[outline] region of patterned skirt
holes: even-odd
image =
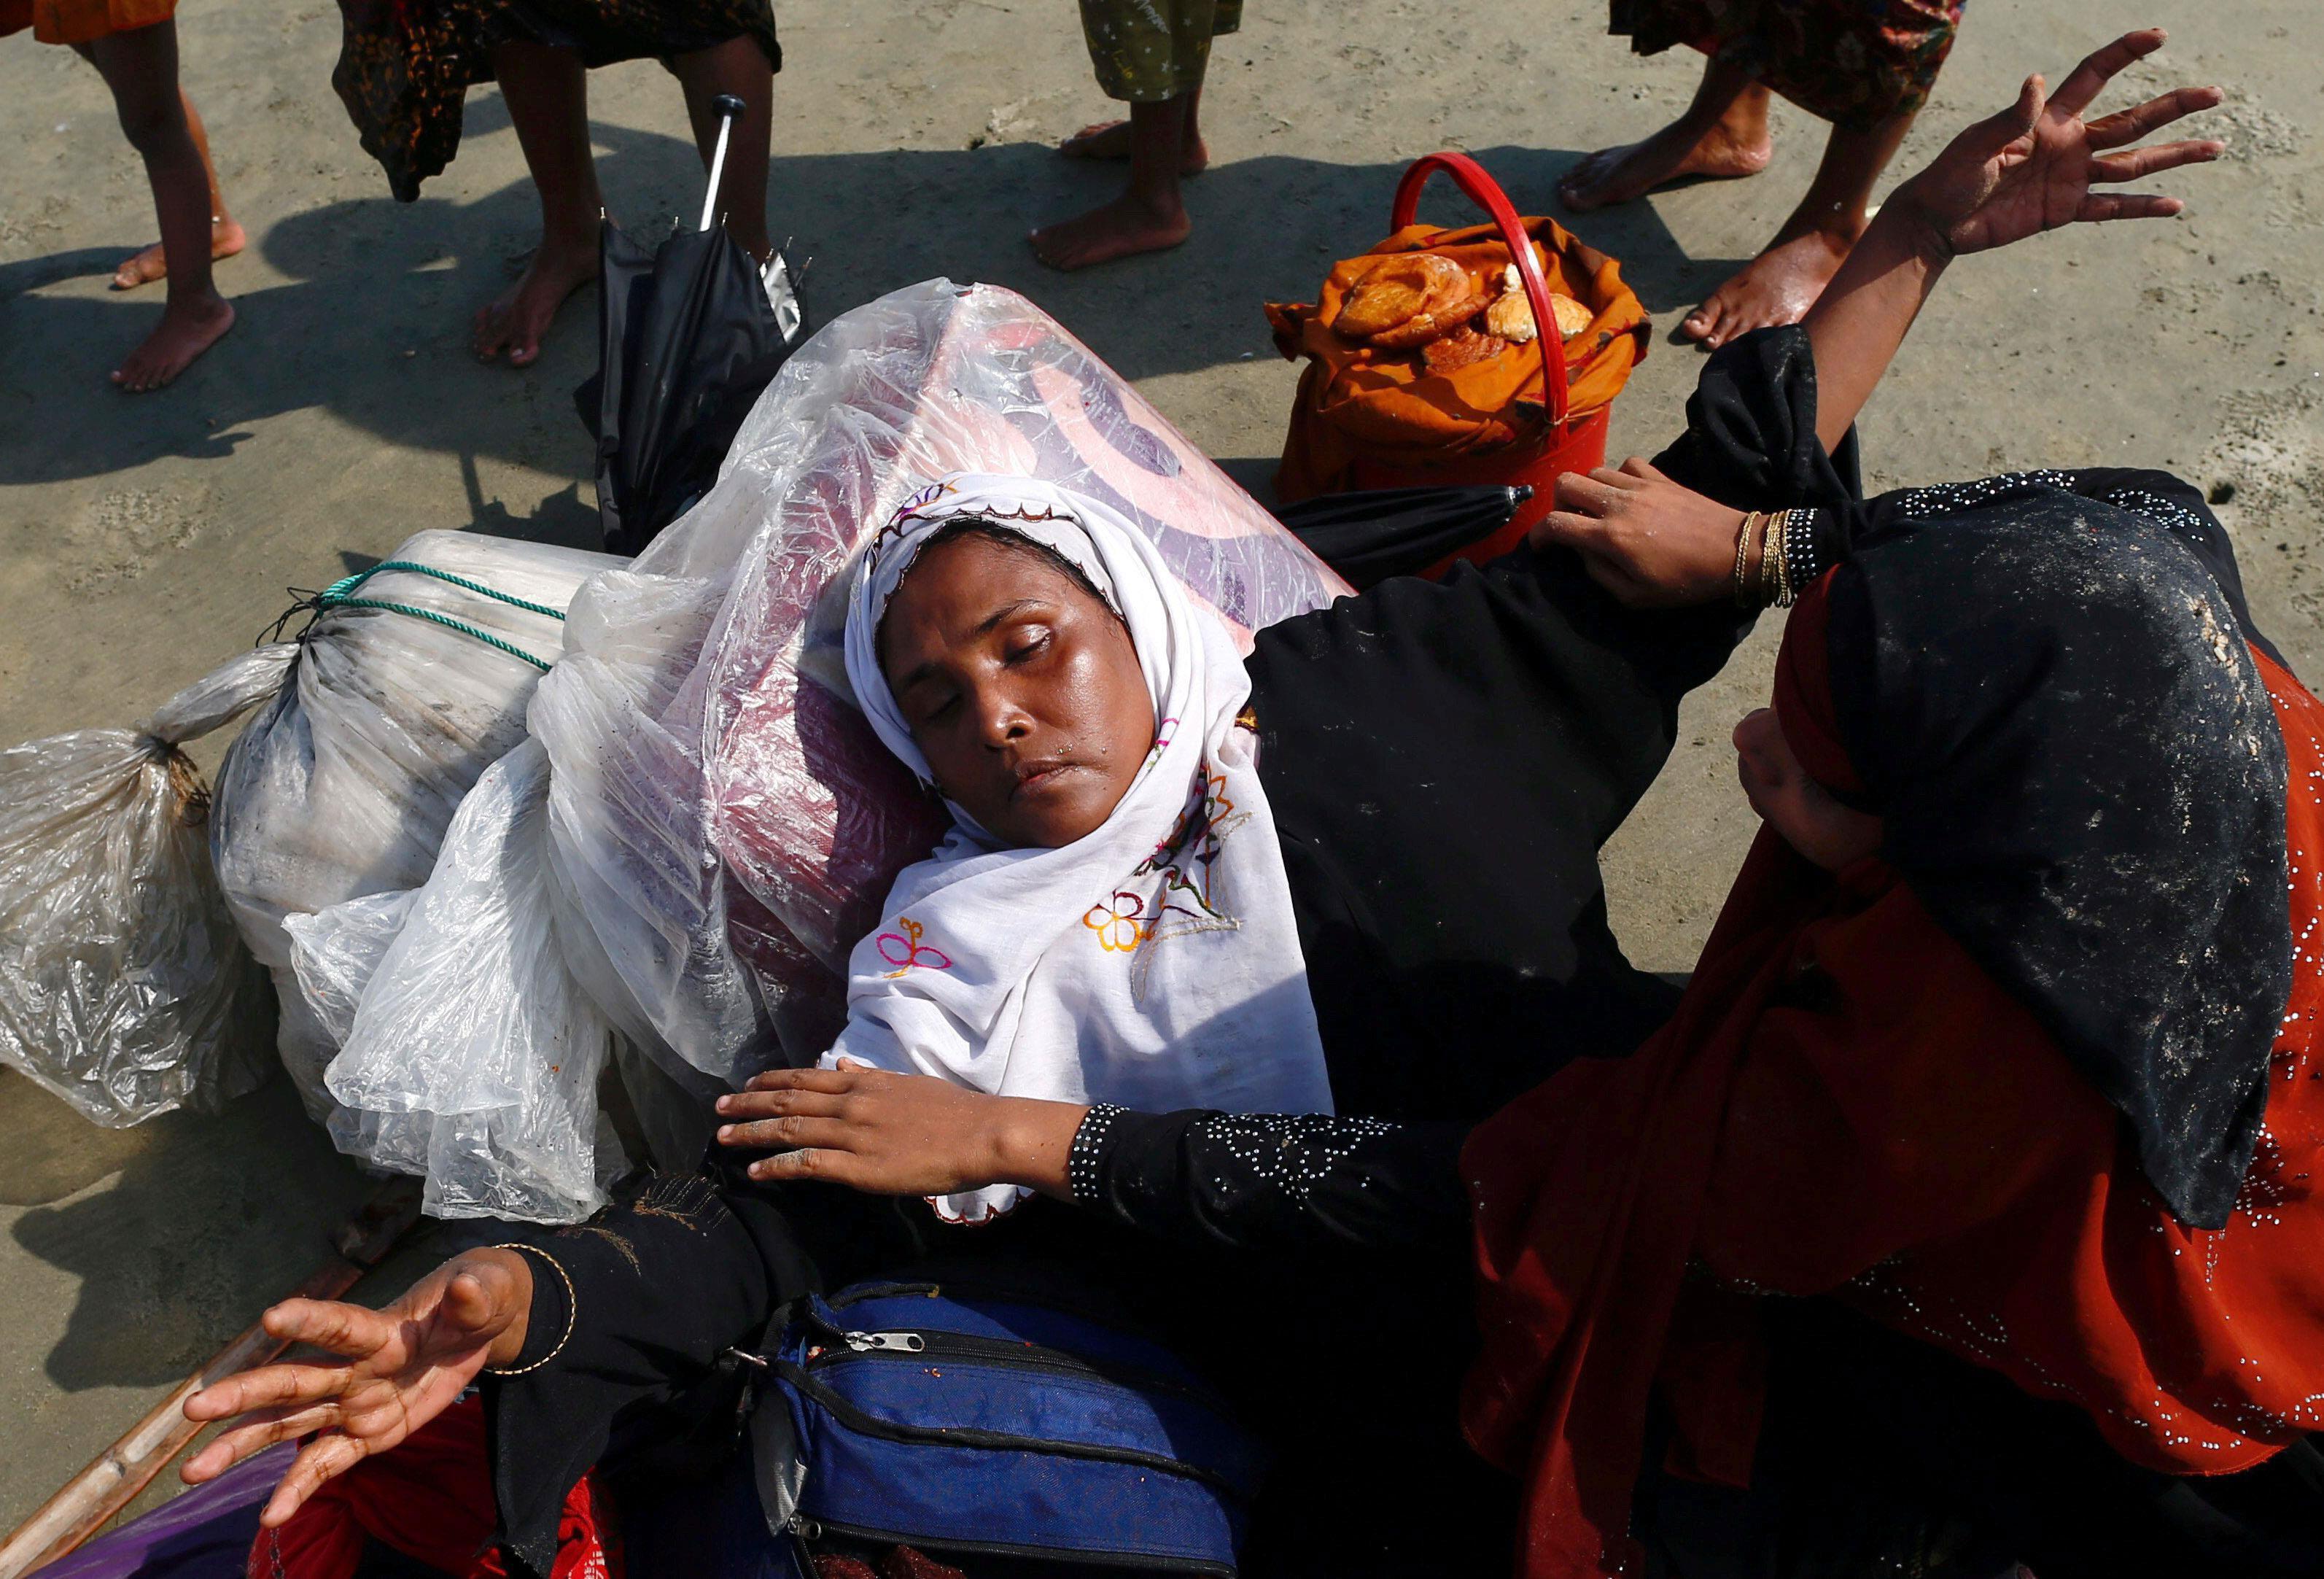
[[[588,68],[641,58],[669,59],[747,35],[758,42],[775,71],[782,62],[770,0],[342,0],[344,47],[331,80],[358,130],[362,147],[383,165],[398,200],[416,201],[422,181],[444,170],[456,154],[461,134],[463,103],[468,87],[493,79],[490,52],[501,42],[530,42],[576,50]]]
[[[1740,66],[1775,93],[1834,125],[1859,130],[1922,106],[1951,46],[1964,9],[1964,0],[1611,0],[1611,33],[1629,36],[1635,53],[1654,55],[1675,44],[1687,44],[1726,63]]]
[[[1134,103],[1160,102],[1201,87],[1213,37],[1232,33],[1240,28],[1242,0],[1079,0],[1084,33],[1100,88],[1111,98]]]

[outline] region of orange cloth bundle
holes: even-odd
[[[1498,296],[1513,255],[1497,224],[1452,228],[1417,224],[1406,226],[1362,255],[1336,263],[1314,304],[1267,304],[1277,347],[1287,359],[1306,358],[1277,481],[1278,496],[1286,503],[1360,485],[1354,474],[1359,462],[1383,467],[1424,469],[1523,446],[1507,458],[1516,471],[1554,434],[1543,401],[1542,346],[1557,333],[1554,326],[1523,344],[1511,340],[1465,365],[1420,348],[1387,348],[1340,333],[1333,327],[1351,293],[1384,254],[1430,253],[1448,259],[1465,272],[1478,296]],[[1591,314],[1588,326],[1563,340],[1569,392],[1563,427],[1569,431],[1608,407],[1647,348],[1648,315],[1613,259],[1582,243],[1550,218],[1521,219],[1551,291],[1576,300]]]
[[[88,43],[105,37],[149,26],[173,18],[177,0],[0,0],[0,37],[32,28],[37,42],[64,45]]]

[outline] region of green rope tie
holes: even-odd
[[[567,617],[564,612],[555,607],[523,600],[484,585],[424,564],[410,561],[385,560],[340,580],[321,594],[322,600],[341,599],[372,577],[387,572],[404,572],[428,577],[517,608],[562,622]]]
[[[353,609],[396,613],[425,620],[469,637],[521,660],[547,673],[552,665],[504,640],[472,625],[431,610],[381,600],[340,597],[318,605],[324,609]]]
[[[342,579],[315,596],[313,606],[318,611],[342,608],[396,613],[424,620],[470,637],[547,672],[552,665],[499,637],[441,613],[404,604],[353,596],[353,593],[373,576],[392,571],[423,575],[505,605],[561,622],[567,617],[562,610],[524,600],[484,585],[418,562],[388,560]]]

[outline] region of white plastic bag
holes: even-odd
[[[546,753],[529,741],[486,771],[453,817],[432,874],[417,891],[356,899],[313,916],[287,919],[293,967],[318,1022],[345,1041],[327,1070],[327,1087],[341,1107],[329,1124],[340,1150],[394,1170],[425,1175],[423,1209],[435,1217],[490,1216],[546,1222],[579,1221],[604,1203],[599,1179],[620,1169],[618,1148],[600,1150],[596,1088],[613,1032],[570,978],[555,939],[545,854]]]
[[[627,568],[593,578],[572,604],[564,658],[535,695],[530,725],[552,758],[550,836],[573,967],[622,1030],[646,1049],[733,1084],[775,1060],[815,1057],[843,1019],[838,969],[901,866],[923,854],[940,828],[935,808],[878,743],[848,697],[841,653],[844,572],[861,544],[912,490],[955,469],[1032,476],[1101,498],[1149,534],[1186,585],[1243,633],[1324,604],[1345,586],[1071,335],[1015,292],[936,280],[893,293],[835,320],[792,356],[745,422],[715,487]]]
[[[353,1029],[359,1002],[408,917],[420,891],[401,890],[350,900],[315,913],[287,915],[282,921],[290,944],[291,967],[308,1011],[334,1048],[343,1048]]]
[[[311,1114],[327,1121],[332,1108],[321,1077],[338,1044],[316,1020],[293,976],[285,917],[318,911],[353,898],[418,887],[428,877],[452,813],[483,771],[524,738],[523,713],[545,663],[554,663],[562,647],[561,611],[585,577],[624,563],[612,556],[468,533],[429,531],[406,540],[387,563],[435,571],[381,568],[339,596],[355,601],[325,607],[300,642],[290,682],[238,737],[220,771],[211,840],[219,882],[250,951],[273,973],[281,1006],[278,1048]]]
[[[121,1128],[181,1106],[209,1112],[259,1083],[264,1073],[265,983],[232,927],[204,842],[211,799],[180,745],[219,727],[276,693],[294,649],[283,643],[243,654],[174,697],[137,729],[82,730],[0,752],[0,1061],[23,1072],[98,1123]]]

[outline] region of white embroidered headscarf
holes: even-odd
[[[1127,623],[1152,698],[1158,738],[1131,786],[1099,829],[1061,849],[1005,847],[955,806],[954,828],[933,855],[898,876],[879,925],[850,957],[847,1026],[825,1058],[941,1076],[991,1094],[1118,1104],[1152,1112],[1201,1106],[1240,1112],[1332,1112],[1331,1094],[1276,828],[1239,718],[1250,684],[1222,621],[1192,599],[1144,535],[1104,504],[1029,478],[957,474],[923,489],[873,538],[856,568],[845,635],[846,669],[859,702],[883,743],[925,780],[932,777],[881,670],[875,640],[887,604],[927,539],[949,522],[972,516],[1021,533],[1079,567]],[[947,1219],[979,1222],[1016,1204],[1024,1191],[997,1186],[935,1203]]]

